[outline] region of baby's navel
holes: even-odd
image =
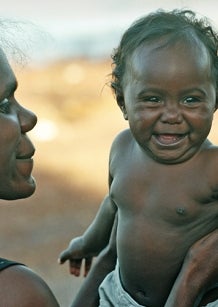
[[[147,295],[146,294],[144,291],[138,290],[140,291],[137,291],[136,295],[137,301],[141,304],[143,304],[143,307],[146,302]]]
[[[185,208],[181,207],[177,207],[176,210],[177,214],[182,216],[186,215],[186,211]]]

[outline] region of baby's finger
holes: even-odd
[[[69,262],[69,266],[70,272],[71,274],[77,277],[80,276],[80,272],[82,263],[82,259],[73,259],[72,261],[72,258]]]
[[[85,277],[86,277],[91,268],[92,262],[92,257],[90,258],[86,258],[85,261],[84,276]]]
[[[69,259],[70,255],[67,249],[62,252],[61,253],[59,256],[58,261],[59,264],[63,264],[65,261]]]

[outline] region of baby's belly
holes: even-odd
[[[135,219],[124,219],[125,222],[119,222],[117,237],[117,244],[121,281],[125,290],[140,304],[151,307],[162,307],[168,296],[174,282],[178,274],[185,256],[190,246],[204,235],[203,231],[199,233],[199,229],[194,229],[190,232],[185,227],[170,227],[163,224],[145,221],[143,217]]]

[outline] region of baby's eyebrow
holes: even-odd
[[[153,87],[149,88],[151,87],[144,89],[137,94],[137,97],[143,97],[147,95],[152,93],[153,94],[162,94],[162,92],[164,92],[159,89]]]
[[[205,91],[204,90],[200,88],[194,87],[195,88],[191,88],[183,91],[182,93],[183,95],[187,95],[191,94],[190,95],[194,93],[194,94],[197,93],[205,96],[207,95]]]

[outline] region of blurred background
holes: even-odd
[[[122,0],[118,1],[86,0],[63,0],[58,2],[38,0],[0,1],[0,17],[7,25],[0,35],[1,41],[8,38],[14,44],[7,44],[6,48],[20,84],[16,96],[19,101],[38,115],[38,124],[31,135],[36,147],[34,174],[37,181],[37,191],[31,198],[12,202],[1,201],[1,222],[0,227],[1,257],[19,260],[31,267],[43,277],[51,287],[62,306],[69,306],[84,278],[74,278],[68,274],[68,265],[61,266],[57,264],[58,255],[68,244],[71,238],[81,234],[92,220],[107,189],[107,177],[108,155],[112,141],[116,134],[127,126],[117,106],[110,89],[107,84],[110,80],[111,67],[110,54],[117,45],[124,30],[137,18],[157,8],[171,9],[184,7],[192,9],[211,18],[217,27],[218,21],[217,0],[201,1],[170,1]],[[211,140],[218,144],[217,129],[217,121],[216,116],[210,136]]]

